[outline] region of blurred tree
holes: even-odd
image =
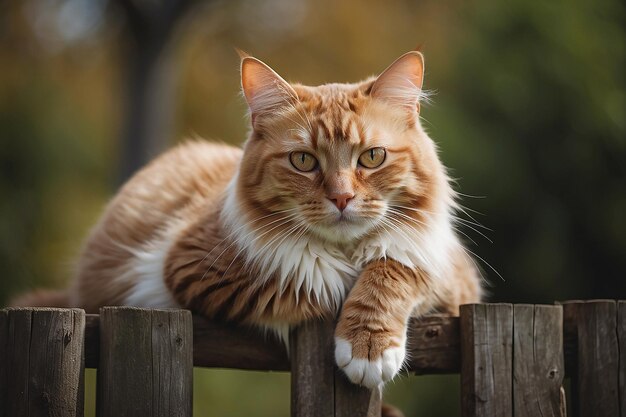
[[[625,95],[624,4],[617,2],[591,2],[584,0],[538,5],[520,0],[508,3],[491,2],[479,8],[472,6],[460,9],[465,14],[459,30],[464,32],[450,65],[460,69],[447,81],[455,96],[444,117],[453,117],[456,125],[448,133],[454,141],[451,147],[444,146],[444,155],[455,157],[450,165],[465,172],[464,185],[470,190],[490,197],[468,203],[486,214],[486,222],[496,230],[490,234],[496,244],[481,247],[481,254],[496,264],[506,281],[502,283],[491,272],[491,281],[497,289],[491,298],[513,302],[551,302],[556,299],[612,298],[626,293],[626,282],[623,277],[626,266],[626,150]],[[451,127],[440,120],[434,123],[445,131]]]
[[[158,153],[165,149],[171,138],[173,121],[175,113],[173,96],[177,79],[177,63],[172,59],[173,45],[176,30],[184,15],[190,11],[196,0],[164,0],[154,1],[132,0],[113,0],[122,9],[126,18],[124,47],[125,51],[124,71],[126,75],[123,120],[120,142],[121,148],[118,183],[123,182]]]

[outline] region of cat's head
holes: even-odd
[[[252,130],[245,147],[238,178],[238,199],[247,219],[259,233],[267,236],[311,234],[326,240],[345,243],[394,229],[410,227],[414,230],[428,225],[430,213],[448,210],[451,198],[444,169],[438,159],[434,145],[421,127],[419,116],[420,102],[425,96],[422,89],[424,63],[422,53],[412,51],[401,56],[377,77],[353,84],[327,84],[314,87],[288,83],[259,59],[244,56],[241,63],[242,89],[250,109]]]

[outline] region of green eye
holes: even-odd
[[[384,161],[386,157],[386,152],[384,148],[380,147],[375,147],[377,148],[372,148],[366,151],[361,154],[358,160],[359,164],[367,168],[376,168],[380,166]]]
[[[293,166],[298,170],[303,172],[307,172],[311,171],[317,167],[318,162],[316,158],[310,154],[305,152],[292,152],[290,155],[290,161]]]

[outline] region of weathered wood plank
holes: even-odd
[[[618,336],[619,358],[619,387],[620,409],[620,417],[626,417],[626,301],[618,301]]]
[[[191,416],[192,368],[192,321],[190,312],[185,310],[153,310],[125,307],[107,307],[100,310],[100,359],[98,375],[97,409],[99,417],[144,416],[148,417],[167,416]]]
[[[291,417],[334,417],[335,394],[334,389],[334,372],[333,341],[334,325],[329,322],[312,321],[304,324],[291,331],[290,338],[291,373]]]
[[[194,366],[213,368],[223,368],[268,371],[290,371],[290,364],[284,345],[271,335],[264,334],[257,329],[210,321],[203,317],[193,315],[194,337]],[[458,317],[434,315],[418,319],[412,318],[409,324],[409,338],[407,367],[410,371],[420,374],[458,373],[460,369],[460,352],[459,321]],[[85,366],[89,368],[97,368],[99,359],[99,315],[87,314],[86,321]]]
[[[513,334],[513,312],[511,304],[473,304],[461,306],[460,326],[461,342],[461,393],[462,415],[466,417],[487,417],[491,416],[506,417],[512,417],[513,413],[512,394],[512,356]]]
[[[8,407],[7,402],[7,389],[3,388],[8,386],[7,374],[9,362],[7,361],[7,357],[9,338],[8,329],[9,325],[8,320],[8,311],[2,308],[0,311],[0,388],[0,413],[0,417],[6,417],[5,411]]]
[[[0,414],[4,417],[9,417],[19,415],[27,415],[29,401],[28,394],[30,358],[28,351],[31,339],[32,317],[32,309],[8,309],[8,334],[7,355],[5,360],[7,381],[6,388],[6,409],[0,410]]]
[[[192,318],[190,312],[181,310],[154,310],[152,314],[152,349],[153,417],[183,417],[192,415],[193,381],[193,335]]]
[[[6,309],[6,314],[0,315],[0,320],[6,323],[0,326],[8,337],[0,362],[3,369],[0,373],[4,377],[1,386],[5,388],[4,396],[0,408],[0,416],[40,416],[79,417],[83,415],[83,373],[84,311],[76,309],[32,308]]]
[[[102,308],[100,312],[100,365],[97,375],[97,397],[96,401],[97,415],[101,417],[130,417],[134,415],[152,416],[151,345],[151,312],[142,309]]]
[[[459,318],[447,316],[435,315],[418,318],[412,318],[409,323],[409,332],[407,350],[407,368],[417,374],[430,374],[459,373],[461,361],[460,348],[460,341]]]
[[[292,331],[290,335],[291,379],[291,416],[296,417],[380,417],[381,403],[381,393],[379,389],[370,390],[351,383],[335,365],[334,356],[334,323],[313,321],[300,326]]]
[[[194,366],[213,368],[223,368],[268,371],[290,371],[290,365],[285,346],[272,336],[261,333],[257,329],[210,321],[203,317],[194,315]],[[409,337],[407,369],[418,374],[433,374],[458,373],[460,369],[460,353],[459,318],[435,315],[411,320],[409,324]],[[86,317],[86,341],[85,362],[87,368],[97,368],[99,359],[99,315],[89,314]]]
[[[368,388],[358,386],[350,382],[343,372],[337,368],[335,371],[335,417],[381,417],[382,394],[380,389],[369,390]]]
[[[611,300],[597,300],[577,303],[573,302],[563,303],[564,315],[574,322],[576,327],[577,341],[577,375],[574,381],[575,387],[572,395],[574,403],[572,408],[575,416],[586,417],[613,417],[619,415],[619,355],[617,335],[617,312],[616,303]]]
[[[271,334],[264,334],[257,329],[229,324],[213,322],[201,316],[193,316],[194,336],[194,345],[193,349],[195,366],[253,370],[289,371],[290,365],[286,350],[285,345]]]
[[[201,316],[193,315],[193,321],[194,343],[193,347],[194,365],[199,367],[270,371],[289,371],[290,367],[289,361],[284,344],[271,335],[265,334],[257,329],[225,323],[213,322]],[[99,356],[100,335],[99,330],[100,316],[96,314],[87,314],[86,321],[85,366],[89,368],[98,368]]]
[[[223,368],[268,371],[290,371],[290,365],[285,346],[272,336],[264,334],[253,328],[214,322],[200,316],[193,316],[194,330],[194,366],[213,368]],[[407,370],[419,374],[452,374],[460,372],[460,344],[459,317],[434,315],[410,320],[409,325]],[[85,334],[85,367],[97,369],[99,360],[99,314],[87,314]],[[572,376],[576,373],[569,368],[575,368],[577,359],[576,352],[577,339],[574,325],[569,318],[564,316],[564,345],[566,376]]]
[[[52,416],[83,416],[84,391],[83,387],[84,369],[84,340],[85,314],[83,310],[75,309],[36,309],[33,311],[30,352],[30,390],[29,397],[36,400],[36,404],[31,404],[30,415]]]
[[[515,417],[562,417],[561,391],[564,374],[562,318],[562,306],[532,305],[517,304],[513,306],[513,326],[514,336],[513,359],[513,385],[514,413]]]
[[[562,305],[563,309],[563,336],[564,344],[565,376],[570,378],[569,393],[567,400],[567,415],[570,417],[579,417],[578,399],[578,341],[577,316],[578,318],[577,304],[584,302],[576,299],[571,301],[559,301],[554,303],[558,305]]]
[[[624,391],[626,368],[626,349],[618,350],[619,346],[626,346],[625,331],[626,324],[624,302],[615,307],[615,302],[581,302],[564,304],[564,315],[563,338],[567,372],[576,371],[576,363],[586,358],[585,349],[589,351],[605,345],[604,339],[614,340],[608,346],[619,353],[598,356],[614,357],[613,364],[619,363],[619,368],[604,360],[608,372],[587,361],[587,371],[580,369],[581,375],[591,374],[595,378],[603,378],[613,381],[614,389],[606,391],[618,404],[611,409],[596,408],[592,400],[588,410],[584,411],[584,402],[578,394],[579,388],[586,398],[593,398],[595,394],[582,387],[590,384],[588,376],[574,381],[572,398],[579,398],[573,405],[581,405],[581,416],[592,415],[610,415],[615,410],[621,410],[623,417],[626,398]],[[202,347],[195,352],[194,362],[197,366],[228,367],[243,369],[278,370],[289,370],[290,366],[284,347],[279,343],[270,338],[265,338],[252,329],[214,323],[199,317],[194,317],[194,330],[198,338],[193,342],[196,347]],[[459,370],[460,344],[459,318],[452,317],[430,316],[410,323],[409,368],[417,373],[453,373]],[[14,314],[10,319],[8,310],[0,311],[0,359],[12,355],[22,356],[22,363],[29,363],[32,359],[16,346],[31,346],[31,332],[17,332],[8,344],[9,336],[23,328],[32,329],[34,316],[27,309],[13,309]],[[28,377],[14,361],[0,361],[0,385],[8,387],[0,391],[0,415],[16,415],[20,399],[27,401],[30,394]],[[99,330],[100,315],[88,315],[85,331],[85,350],[88,366],[98,366]],[[343,387],[352,387],[338,370],[334,375],[334,403],[342,404],[337,395],[347,398],[341,394]],[[601,314],[589,313],[589,304],[613,304],[613,313],[605,311]],[[366,404],[372,410],[377,409],[368,404],[379,399],[375,396],[358,400],[358,404]],[[577,345],[581,339],[587,340],[586,345],[578,349]],[[167,404],[170,398],[158,397]],[[600,318],[612,316],[613,322]],[[11,375],[10,384],[3,384],[7,379]],[[19,400],[9,402],[7,398]],[[598,330],[596,323],[602,324]]]

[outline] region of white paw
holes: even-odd
[[[406,353],[404,345],[400,347],[395,347],[386,349],[383,353],[382,358],[382,377],[383,381],[388,381],[394,378],[400,370],[404,362]]]
[[[336,337],[335,357],[337,364],[345,373],[352,382],[372,389],[392,379],[400,370],[404,361],[405,355],[405,350],[404,345],[401,347],[395,347],[384,350],[382,356],[373,361],[363,358],[353,358],[352,353],[352,344],[348,341],[340,337]]]

